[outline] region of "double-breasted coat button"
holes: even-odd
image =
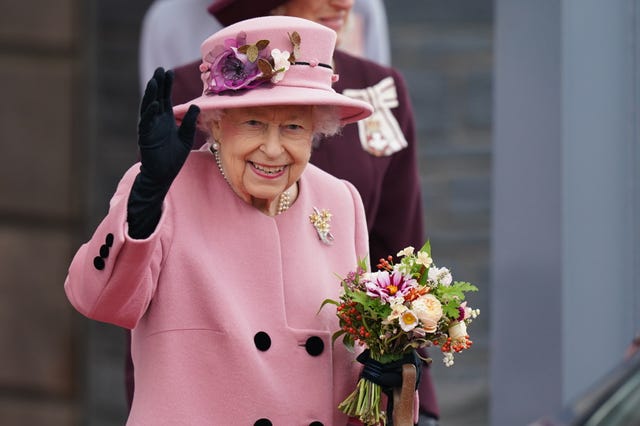
[[[108,257],[109,253],[109,247],[105,244],[104,244],[100,247],[99,254],[100,252],[100,257],[104,258]]]
[[[257,420],[254,424],[254,426],[272,426],[272,422],[269,420],[265,418],[264,418]]]
[[[94,267],[98,270],[103,270],[105,266],[105,263],[102,257],[98,256],[96,256],[93,261]]]
[[[309,426],[324,426],[323,422],[315,421],[311,423],[310,422]]]
[[[105,239],[105,243],[108,248],[109,246],[109,248],[113,246],[114,239],[114,235],[112,233],[108,233]]]
[[[271,340],[269,335],[265,332],[262,331],[255,334],[254,339],[255,346],[256,346],[258,350],[262,351],[266,351],[270,348],[271,344]]]
[[[307,339],[305,344],[305,348],[309,355],[314,356],[319,356],[323,352],[324,348],[324,342],[320,337],[316,336],[312,336]]]

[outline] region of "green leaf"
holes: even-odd
[[[346,333],[344,333],[343,343],[347,349],[348,350],[351,352],[355,351],[354,350],[354,345],[355,343],[353,338],[350,334]]]
[[[426,251],[429,255],[431,258],[431,247],[430,242],[431,241],[427,240],[419,251],[420,252],[424,252]]]
[[[423,286],[425,286],[427,282],[428,278],[428,268],[424,265],[420,265],[421,267],[419,271],[419,278],[418,283]]]
[[[477,292],[478,288],[474,285],[468,282],[460,281],[454,281],[453,286],[459,289],[464,292]]]
[[[443,311],[444,315],[450,318],[456,319],[459,315],[459,311],[458,309],[459,303],[456,301],[452,301],[442,306]]]
[[[465,298],[465,293],[471,291],[478,291],[477,287],[467,282],[456,281],[450,286],[438,286],[434,291],[435,295],[446,303],[451,300],[456,300],[461,303]]]
[[[358,261],[358,267],[359,267],[363,270],[368,270],[368,263],[369,265],[368,259],[368,255]]]
[[[337,331],[332,334],[332,339],[331,337],[332,345],[333,345],[338,338],[342,335],[346,333],[346,331],[341,329]]]
[[[336,306],[338,306],[341,304],[337,301],[332,299],[325,299],[322,303],[316,315],[319,314],[323,307],[328,304],[332,304]]]

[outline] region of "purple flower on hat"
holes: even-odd
[[[240,32],[235,39],[231,38],[224,41],[224,45],[218,45],[204,57],[200,68],[205,94],[218,94],[225,91],[236,91],[242,89],[250,89],[267,82],[277,83],[281,81],[289,67],[289,62],[293,61],[293,55],[286,51],[282,52],[277,49],[271,50],[271,54],[266,53],[266,48],[269,44],[269,40],[260,40],[253,44],[247,44],[245,32]],[[290,36],[293,46],[299,45],[300,39],[295,31],[294,36]]]
[[[240,48],[246,45],[246,35],[243,32],[234,39],[226,39],[223,46],[219,45],[206,55],[201,66],[202,78],[205,85],[205,94],[216,94],[228,90],[237,90],[245,88],[251,88],[263,82],[257,79],[262,75],[257,60],[261,54],[255,46],[255,51],[247,52],[247,48],[244,49],[245,54]],[[256,56],[252,59],[249,55],[255,52]]]

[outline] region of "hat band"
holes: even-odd
[[[327,64],[316,62],[302,62],[298,61],[293,64],[294,65],[305,65],[313,67],[318,66],[330,69],[332,70],[333,68],[332,66]]]
[[[299,66],[291,67],[281,79],[275,84],[270,80],[262,80],[260,84],[242,87],[241,88],[216,91],[206,91],[206,85],[202,95],[214,96],[212,95],[229,96],[238,95],[248,90],[259,89],[269,89],[281,86],[288,87],[309,88],[327,91],[334,91],[331,87],[334,75],[331,66],[322,67],[319,63],[317,67],[306,68],[310,66],[302,62]]]

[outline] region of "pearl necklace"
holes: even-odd
[[[291,198],[288,192],[288,190],[285,190],[279,197],[277,213],[276,214],[278,215],[282,213],[287,210],[290,206],[291,202]]]
[[[287,189],[279,196],[278,205],[276,215],[281,214],[287,210],[288,210],[291,205],[291,197]],[[223,169],[220,156],[219,151],[211,146],[210,150],[214,155],[215,161],[218,168],[222,176],[229,186],[231,185]]]

